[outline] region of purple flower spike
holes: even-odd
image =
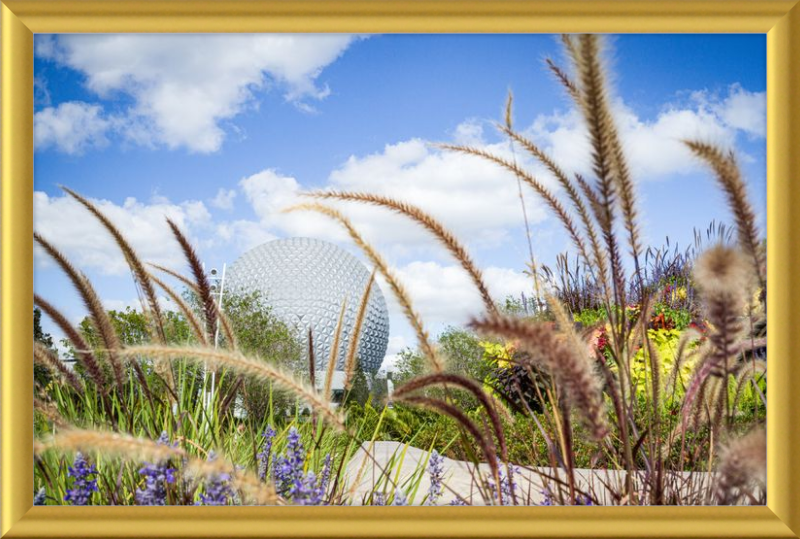
[[[145,463],[143,467],[138,472],[145,477],[145,488],[136,490],[136,500],[139,505],[158,506],[166,505],[167,499],[167,484],[175,483],[175,469],[170,467],[167,462],[160,463]],[[166,431],[163,431],[157,442],[160,445],[168,446],[170,442]]]
[[[294,498],[303,488],[305,457],[305,453],[300,439],[300,435],[296,428],[292,427],[289,432],[287,438],[287,445],[284,456],[277,458],[273,464],[274,468],[273,472],[277,491],[281,495],[287,498]]]
[[[265,481],[267,476],[273,441],[277,432],[269,425],[262,436],[265,439],[263,449],[258,455],[258,473],[261,480]]]
[[[443,478],[443,456],[442,458],[435,449],[431,454],[428,465],[428,471],[430,478],[430,484],[428,500],[427,501],[428,505],[436,505],[438,498],[443,494],[443,486],[442,482]]]
[[[205,493],[200,495],[200,500],[196,505],[221,506],[228,505],[233,493],[230,483],[231,475],[226,473],[210,475],[206,480],[205,487]],[[216,459],[216,454],[210,450],[208,457],[208,461],[212,461]]]
[[[408,502],[407,498],[404,492],[400,490],[396,490],[395,493],[393,503],[392,505],[397,506],[407,506]]]
[[[73,464],[68,469],[68,476],[73,478],[73,488],[67,490],[64,500],[70,504],[83,506],[89,504],[92,493],[98,491],[96,475],[98,473],[94,465],[90,465],[85,459],[81,452],[77,452]]]
[[[33,504],[35,506],[40,506],[45,505],[46,497],[46,491],[44,487],[43,487],[38,490],[34,497]]]
[[[508,476],[506,476],[506,466],[498,458],[498,468],[500,484],[500,494],[502,505],[516,505],[515,497],[516,485],[514,479],[514,475],[519,473],[519,468],[511,464],[508,465]],[[493,481],[489,480],[489,486],[494,499],[497,495],[497,488]]]

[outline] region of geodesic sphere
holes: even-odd
[[[299,337],[306,342],[309,327],[313,335],[316,371],[321,372],[326,370],[343,302],[346,306],[340,341],[336,371],[342,369],[352,335],[360,303],[371,273],[360,260],[336,245],[316,239],[295,237],[267,242],[248,251],[236,260],[228,270],[226,287],[232,290],[247,293],[258,291],[277,317],[298,330]],[[389,334],[389,319],[386,304],[378,283],[373,282],[357,353],[364,371],[378,371],[386,353]]]

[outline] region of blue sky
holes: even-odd
[[[136,294],[121,256],[94,220],[58,189],[63,184],[91,198],[127,233],[143,258],[184,270],[162,218],[169,214],[193,237],[209,267],[232,262],[246,249],[273,238],[306,235],[333,241],[356,253],[341,231],[319,216],[280,214],[280,209],[298,202],[301,191],[323,188],[371,191],[408,200],[435,214],[461,237],[486,273],[490,289],[498,298],[529,290],[522,216],[513,176],[476,159],[439,151],[430,142],[463,142],[511,156],[508,143],[494,131],[509,88],[515,93],[515,125],[547,150],[569,171],[589,171],[585,131],[574,108],[543,64],[548,56],[566,65],[557,37],[541,35],[431,35],[427,36],[265,35],[209,36],[37,35],[35,69],[35,226],[94,280],[109,309],[135,304]],[[666,235],[683,246],[691,241],[693,227],[705,228],[711,220],[731,221],[711,175],[676,142],[686,137],[716,142],[737,150],[763,227],[765,202],[765,39],[764,35],[646,36],[611,36],[606,56],[612,73],[614,107],[636,180],[647,242],[660,247]],[[434,333],[479,312],[481,302],[460,270],[420,231],[406,221],[377,210],[347,205],[341,207],[390,260]],[[534,195],[526,196],[537,257],[546,264],[568,247],[561,230]],[[34,287],[77,321],[84,315],[79,302],[56,268],[37,252]],[[392,300],[390,355],[414,342]],[[517,155],[544,183],[553,184],[541,167]]]

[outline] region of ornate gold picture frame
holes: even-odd
[[[796,361],[794,306],[800,305],[800,287],[796,282],[796,268],[800,267],[800,236],[793,217],[800,205],[800,4],[797,0],[592,1],[550,0],[457,1],[453,0],[384,2],[365,0],[302,1],[192,0],[177,1],[3,0],[2,5],[2,313],[2,383],[1,523],[1,537],[422,537],[441,536],[464,537],[580,536],[601,537],[797,537],[800,533],[800,428],[793,393],[800,385],[800,361]],[[33,33],[134,32],[290,32],[412,33],[441,32],[466,33],[592,32],[609,33],[767,33],[767,220],[770,336],[770,385],[768,397],[768,502],[766,507],[658,507],[636,508],[592,507],[379,508],[332,507],[312,508],[261,507],[211,508],[33,507],[32,361],[30,352],[32,329],[33,87]]]

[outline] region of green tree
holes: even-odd
[[[307,366],[303,360],[304,348],[296,335],[296,331],[275,315],[267,299],[257,292],[246,294],[230,294],[223,299],[223,309],[230,321],[240,350],[247,355],[255,356],[273,365],[284,368],[296,373],[303,373],[307,371]],[[248,415],[259,420],[267,414],[271,405],[274,412],[283,412],[296,404],[296,400],[287,392],[251,380],[241,381],[242,403]],[[222,388],[222,394],[233,390],[235,385],[239,385],[238,380],[228,377],[225,383],[232,385]]]
[[[353,376],[352,386],[345,396],[345,406],[355,402],[362,407],[369,401],[371,392],[366,373],[364,372],[359,359],[357,362]]]
[[[483,349],[480,345],[481,339],[473,333],[462,328],[450,326],[437,338],[440,352],[445,359],[447,371],[456,374],[481,381],[488,374],[490,367],[483,359]]]
[[[54,346],[54,342],[52,336],[44,331],[41,325],[41,318],[42,314],[39,308],[34,308],[33,314],[34,318],[34,341],[38,342],[48,348],[57,356],[57,351]],[[44,387],[51,379],[51,375],[48,369],[35,363],[34,368],[34,381]]]
[[[405,348],[398,353],[397,359],[392,370],[392,380],[396,388],[409,380],[424,373],[427,367],[427,361],[423,355],[417,350],[409,348]]]

